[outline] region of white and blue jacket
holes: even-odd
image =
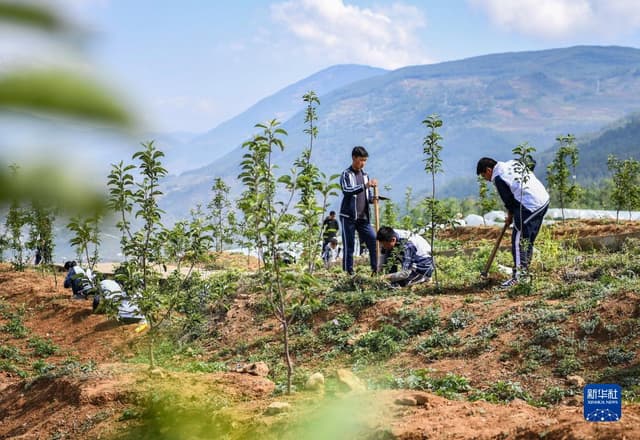
[[[514,213],[518,211],[521,206],[533,213],[543,208],[549,204],[549,195],[543,185],[531,171],[527,176],[526,182],[522,183],[520,174],[515,171],[517,160],[511,160],[506,162],[497,162],[493,169],[492,177],[491,179],[495,186],[508,211]]]

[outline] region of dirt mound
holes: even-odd
[[[545,225],[542,230],[549,228],[552,239],[575,239],[583,237],[590,237],[605,236],[624,233],[640,232],[640,222],[632,221],[620,221],[617,223],[612,220],[605,220],[590,219],[586,220],[568,220],[564,222],[559,221],[554,223]],[[445,239],[457,240],[464,244],[474,245],[483,241],[495,241],[499,235],[502,227],[498,226],[481,226],[448,228],[438,232],[438,238]]]
[[[461,402],[448,400],[428,393],[414,393],[403,391],[389,391],[376,394],[377,406],[382,404],[389,409],[377,422],[377,432],[387,434],[389,438],[406,440],[431,439],[540,439],[630,439],[640,436],[639,413],[625,414],[622,421],[614,424],[595,424],[583,421],[582,406],[563,406],[551,409],[534,408],[521,400],[515,400],[506,405],[495,405],[484,402]],[[414,401],[418,401],[418,405],[408,405]]]

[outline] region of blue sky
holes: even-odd
[[[583,44],[640,46],[640,2],[636,0],[445,0],[440,1],[260,0],[215,1],[209,0],[39,0],[56,8],[89,31],[91,38],[79,53],[49,48],[40,42],[40,56],[60,61],[61,53],[75,66],[97,72],[125,94],[144,118],[149,129],[165,132],[183,131],[204,132],[241,112],[259,100],[292,83],[334,64],[355,63],[393,69],[408,65],[432,63],[506,51],[534,50]],[[10,60],[27,56],[11,40],[0,38],[0,68]],[[29,41],[25,47],[37,44]]]

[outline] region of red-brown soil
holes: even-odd
[[[583,419],[581,395],[566,398],[558,405],[548,408],[537,408],[517,399],[506,405],[445,399],[434,394],[407,390],[371,390],[362,395],[342,397],[334,404],[304,392],[290,397],[273,397],[274,384],[267,379],[233,372],[213,373],[189,373],[160,370],[149,372],[145,365],[127,362],[133,355],[135,346],[145,339],[147,334],[135,332],[137,325],[121,325],[102,315],[92,314],[90,301],[74,301],[63,287],[61,273],[56,278],[30,270],[18,274],[5,265],[0,267],[0,305],[6,308],[24,307],[24,326],[29,330],[26,338],[16,338],[6,331],[0,331],[0,346],[14,345],[27,357],[32,351],[27,341],[34,336],[51,340],[60,349],[45,362],[55,364],[73,361],[77,367],[71,374],[23,380],[17,373],[0,371],[0,439],[70,439],[107,438],[130,423],[122,417],[143,392],[164,387],[172,389],[186,399],[197,400],[203,395],[222,395],[233,409],[238,431],[244,423],[267,427],[316,411],[323,405],[351,406],[344,414],[368,429],[367,438],[430,439],[640,439],[640,406],[624,404],[622,421],[610,423],[589,423]],[[515,365],[498,357],[514,338],[505,333],[497,336],[492,350],[471,358],[446,358],[430,362],[409,352],[403,353],[386,364],[386,368],[430,368],[443,374],[449,372],[469,377],[476,387],[500,380],[513,380]],[[527,312],[528,298],[494,302],[495,290],[479,288],[464,294],[422,297],[413,307],[422,308],[438,304],[443,316],[460,307],[467,297],[477,298],[466,306],[477,318],[461,334],[472,335],[501,315]],[[277,324],[268,320],[256,325],[251,309],[252,299],[242,292],[237,296],[220,328],[216,347],[251,341],[277,331]],[[631,222],[621,225],[593,221],[553,227],[553,236],[558,238],[640,231],[640,225]],[[638,316],[638,292],[629,292],[600,304],[595,311],[604,320]],[[362,312],[357,324],[362,332],[380,326],[386,316],[391,316],[402,307],[402,298],[391,297]],[[459,228],[445,234],[462,241],[495,240],[499,228]],[[564,378],[531,375],[519,381],[528,389],[540,394],[548,386],[563,384]],[[273,400],[290,401],[293,407],[289,414],[266,416],[264,410]],[[401,405],[397,400],[417,397],[418,405]],[[571,320],[566,324],[578,334],[581,330],[578,323]],[[0,314],[0,328],[9,321]],[[297,438],[285,432],[279,438]]]

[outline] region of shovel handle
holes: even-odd
[[[377,185],[373,187],[374,198],[373,202],[375,211],[375,234],[377,234],[380,227],[379,220],[379,200],[378,187]],[[376,264],[376,268],[380,271],[380,244],[376,239],[376,257],[377,259]]]
[[[487,262],[483,271],[481,274],[484,277],[486,277],[494,260],[503,237],[505,234],[509,226],[509,225],[506,221],[498,237]]]

